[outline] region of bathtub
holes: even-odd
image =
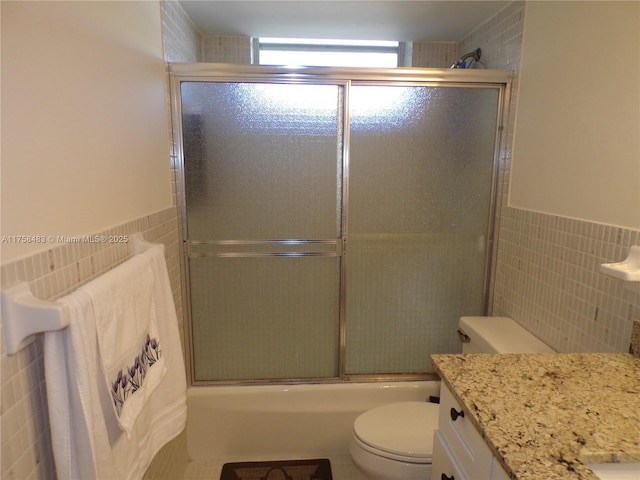
[[[347,455],[353,421],[361,413],[378,405],[409,400],[426,401],[430,395],[439,395],[439,381],[412,381],[404,382],[251,386],[224,386],[190,387],[187,393],[188,416],[187,423],[187,446],[190,460],[207,460],[225,458],[279,458],[310,456]]]

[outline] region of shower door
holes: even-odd
[[[253,82],[185,82],[181,84],[186,216],[186,242],[189,272],[193,367],[194,381],[229,381],[330,378],[338,376],[339,348],[339,303],[341,232],[343,86],[332,84],[272,84]]]
[[[199,383],[362,380],[394,377],[423,378],[433,374],[429,354],[460,352],[456,329],[460,315],[486,315],[499,126],[505,83],[460,81],[452,82],[378,78],[364,71],[305,70],[286,79],[291,70],[244,68],[249,75],[180,78],[177,83],[181,139],[178,143],[183,158],[185,255],[188,284],[192,381]]]
[[[389,85],[353,84],[349,94],[350,112],[348,253],[346,257],[346,328],[345,375],[417,374],[432,371],[429,354],[460,352],[456,326],[460,315],[482,315],[485,311],[485,282],[487,271],[488,235],[491,227],[492,195],[500,89],[458,85]]]

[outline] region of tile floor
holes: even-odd
[[[187,456],[186,437],[183,433],[163,448],[157,455],[144,476],[144,480],[218,480],[224,463],[232,462],[265,460],[265,458],[243,458],[213,459],[205,461],[189,461]],[[336,455],[328,457],[331,463],[333,480],[367,480],[353,464],[348,454],[346,455]],[[327,455],[318,455],[317,458],[327,458]],[[280,458],[283,460],[288,458]]]
[[[183,480],[215,480],[219,479],[223,464],[232,461],[251,461],[252,459],[227,459],[223,460],[199,461],[188,462]],[[331,463],[332,475],[334,480],[366,480],[352,463],[349,455],[343,456],[334,456],[328,457]]]

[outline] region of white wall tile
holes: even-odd
[[[415,67],[434,68],[449,68],[459,57],[459,50],[457,42],[413,42],[412,51],[411,66]]]
[[[640,296],[624,288],[623,283],[599,273],[599,264],[622,261],[637,238],[637,231],[618,227],[553,216],[505,207],[501,224],[493,309],[493,314],[510,316],[561,352],[626,352],[628,348],[633,320],[640,318]]]
[[[182,7],[176,0],[161,0],[162,16],[162,23],[164,54],[165,61],[169,63],[188,63],[201,61],[201,48],[202,36]]]

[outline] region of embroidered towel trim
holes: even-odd
[[[100,361],[107,386],[110,392],[119,426],[130,437],[137,418],[147,401],[166,373],[166,367],[156,323],[156,314],[153,297],[155,281],[148,256],[138,255],[81,288],[90,296],[94,312],[99,349]]]

